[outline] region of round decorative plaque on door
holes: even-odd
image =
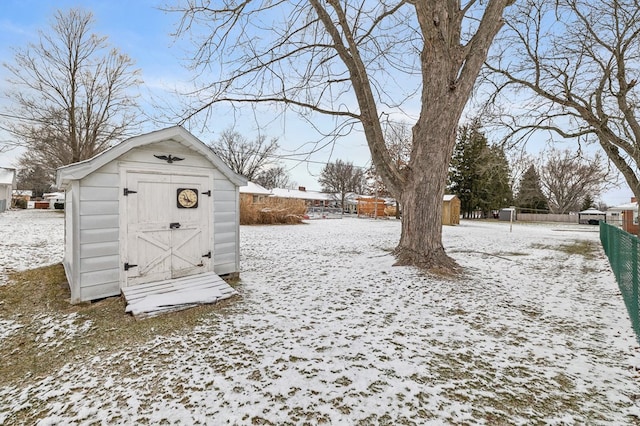
[[[196,208],[198,205],[198,190],[194,188],[177,188],[177,208]]]

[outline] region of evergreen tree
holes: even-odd
[[[503,150],[499,146],[489,145],[486,137],[475,126],[460,128],[458,141],[455,147],[450,168],[449,179],[449,190],[461,199],[461,212],[463,216],[469,218],[477,211],[482,211],[484,216],[488,216],[489,212],[511,204],[513,197],[509,183],[510,175],[509,165]]]
[[[35,198],[42,197],[44,193],[50,191],[55,181],[55,177],[51,175],[51,173],[49,169],[42,166],[37,162],[31,163],[27,160],[27,156],[20,158],[18,164],[17,183],[17,189],[22,190],[28,190],[33,191],[32,196]]]
[[[581,206],[581,211],[586,210],[596,205],[593,199],[590,194],[587,194],[584,198],[584,199]]]
[[[477,159],[481,157],[483,151],[487,145],[487,141],[483,134],[480,133],[475,126],[465,126],[460,129],[451,162],[449,176],[449,188],[450,192],[458,196],[461,202],[461,213],[465,218],[469,218],[477,208],[477,201],[475,195],[479,179],[479,173]]]
[[[516,199],[516,203],[523,213],[548,213],[549,210],[547,200],[541,188],[540,176],[532,163],[524,174],[520,182],[518,194]]]

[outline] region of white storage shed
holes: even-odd
[[[208,272],[224,276],[237,276],[239,271],[239,187],[246,184],[246,179],[232,171],[202,142],[182,127],[176,126],[131,138],[88,160],[60,168],[57,172],[57,187],[65,190],[65,251],[63,263],[71,291],[71,303],[77,303],[120,294],[124,288]]]
[[[3,212],[11,207],[12,193],[16,183],[16,176],[15,169],[7,168],[0,168],[0,212]]]

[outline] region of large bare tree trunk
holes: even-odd
[[[225,52],[231,44],[247,55],[237,54],[238,60],[231,59],[231,75],[216,82],[213,86],[221,94],[211,103],[224,102],[241,103],[274,102],[342,119],[333,136],[338,137],[342,129],[360,124],[370,150],[373,164],[388,190],[400,199],[403,210],[402,235],[395,253],[399,264],[431,269],[455,269],[455,262],[446,255],[442,243],[442,200],[458,122],[493,39],[503,23],[501,14],[515,0],[438,0],[366,2],[343,0],[316,0],[274,3],[288,8],[288,24],[279,27],[280,40],[257,47],[255,38],[232,41],[236,34],[250,34],[259,12],[271,14],[275,4],[266,0],[239,3],[225,0],[217,11],[208,7],[187,9],[181,27],[189,28],[200,13],[214,17],[208,20],[213,37],[196,52],[196,66],[209,66],[212,51]],[[390,150],[381,121],[415,107],[414,103],[417,92],[420,97],[420,113],[413,128],[412,150],[408,164],[398,164]],[[254,82],[276,82],[272,85],[261,83],[255,89]],[[229,58],[224,57],[220,63],[229,64]]]
[[[404,207],[401,239],[395,251],[398,265],[412,265],[427,269],[454,272],[459,268],[454,260],[446,255],[442,242],[442,205],[448,170],[455,143],[455,134],[459,121],[491,42],[501,25],[500,15],[510,1],[489,1],[483,19],[476,34],[466,46],[461,45],[462,18],[457,2],[416,2],[415,7],[424,42],[420,57],[422,72],[421,114],[413,130],[413,146],[408,169],[400,186],[401,201]],[[377,168],[385,167],[376,163]]]
[[[403,206],[401,239],[395,251],[398,265],[413,265],[428,269],[445,269],[453,272],[457,269],[455,261],[446,255],[442,242],[442,205],[449,164],[455,142],[455,132],[451,130],[456,128],[457,116],[453,112],[448,115],[451,119],[435,121],[425,117],[425,122],[437,124],[428,126],[417,124],[413,129],[414,141],[421,141],[415,147],[405,185],[400,197]]]

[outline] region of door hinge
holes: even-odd
[[[124,263],[124,270],[127,271],[131,268],[136,267],[139,265],[135,264]]]
[[[206,195],[208,195],[210,198],[212,194],[211,195],[211,190],[209,190],[205,192],[201,192],[201,194]]]
[[[212,255],[210,250],[208,253],[202,256],[203,258],[206,257],[210,259],[211,259]]]
[[[131,190],[127,189],[129,188],[124,188],[124,196],[128,196],[129,194],[133,194],[137,193],[137,191]]]

